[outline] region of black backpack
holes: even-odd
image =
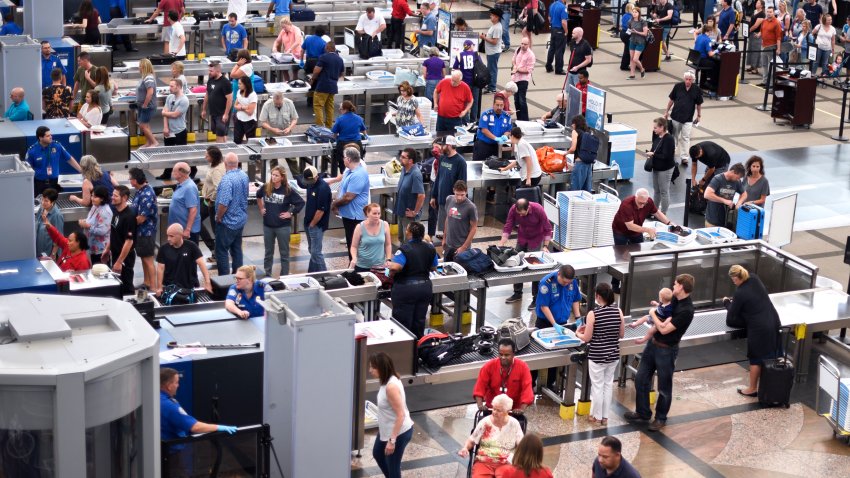
[[[187,288],[181,288],[175,284],[171,284],[164,287],[162,294],[160,297],[163,304],[167,306],[176,305],[182,305],[193,304],[195,301],[195,293],[193,289]]]
[[[435,371],[451,361],[467,353],[473,352],[477,335],[463,336],[459,333],[445,338],[440,338],[437,336],[420,339],[417,353],[421,363],[430,369]]]
[[[368,34],[358,35],[359,40],[357,46],[358,54],[361,59],[368,59],[382,55],[381,42]]]
[[[476,57],[475,62],[473,68],[473,76],[472,83],[475,87],[479,88],[483,88],[490,84],[491,79],[489,70],[485,64],[481,59],[480,55]]]
[[[577,156],[583,162],[591,164],[596,160],[600,143],[599,139],[596,136],[589,132],[586,131],[581,133],[579,149]]]

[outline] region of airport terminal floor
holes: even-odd
[[[545,447],[544,462],[557,477],[587,477],[601,437],[614,434],[623,442],[623,455],[646,477],[813,477],[840,476],[850,470],[850,446],[833,438],[832,429],[814,410],[817,381],[810,372],[808,382],[794,385],[791,408],[761,408],[755,399],[739,395],[735,390],[747,383],[746,343],[740,340],[717,345],[686,348],[679,355],[670,420],[661,432],[648,432],[645,424],[631,424],[621,416],[634,408],[634,382],[614,390],[614,402],[607,427],[589,423],[586,416],[563,421],[558,414],[558,405],[541,395],[527,411],[528,429],[542,436]],[[843,261],[844,246],[850,232],[850,147],[831,138],[838,133],[841,110],[841,93],[831,88],[817,89],[815,120],[810,129],[796,129],[776,124],[767,112],[757,110],[765,94],[758,77],[748,74],[736,97],[726,101],[705,99],[700,127],[694,129],[691,143],[709,139],[729,150],[733,162],[742,162],[755,153],[763,158],[773,197],[796,193],[798,198],[793,239],[784,249],[818,266],[819,274],[846,285],[850,269]],[[622,42],[606,32],[611,18],[605,13],[589,81],[608,91],[607,110],[615,121],[638,129],[636,178],[616,184],[622,198],[642,187],[651,188],[651,176],[640,167],[649,148],[652,120],[663,115],[669,91],[687,69],[684,61],[693,43],[690,31],[691,13],[682,13],[682,25],[671,44],[672,60],[661,62],[661,70],[629,82],[619,67]],[[456,455],[472,428],[475,404],[461,404],[447,408],[429,409],[429,397],[408,397],[415,425],[413,438],[404,455],[403,477],[465,477],[467,460]],[[547,34],[533,37],[537,61],[528,99],[532,119],[553,107],[555,95],[562,90],[565,77],[544,72]],[[510,317],[528,317],[529,292],[520,303],[503,303],[512,292],[511,286],[490,289],[486,322],[493,326]],[[504,213],[489,204],[483,228],[479,227],[474,246],[483,248],[499,240]],[[352,457],[352,477],[382,476],[370,453],[376,431],[368,431],[361,457]],[[341,229],[325,234],[325,256],[330,270],[347,267]],[[467,0],[452,3],[452,11],[467,16],[474,31],[486,29],[485,8]],[[689,175],[689,167],[671,189],[672,199],[668,216],[678,223],[684,220],[685,177]],[[309,260],[306,239],[291,244],[291,273],[306,272]],[[243,241],[245,263],[263,266],[262,236]],[[457,403],[472,402],[471,382],[462,382],[441,393],[457,397]],[[498,85],[504,85],[510,75],[511,53],[501,54]],[[388,158],[379,153],[366,156],[369,171],[375,173]],[[811,361],[820,353],[838,354],[827,344],[816,344]],[[298,106],[305,119],[296,131],[303,131],[313,118],[303,105]],[[519,44],[520,33],[511,29],[512,48]],[[136,284],[142,283],[141,267],[136,266]],[[693,225],[704,220],[694,214],[689,219]],[[492,95],[483,96],[483,106],[488,108]],[[268,48],[272,38],[262,38],[259,42]],[[797,365],[814,369],[815,363]]]

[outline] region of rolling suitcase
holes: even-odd
[[[765,361],[765,365],[761,369],[758,392],[758,400],[762,405],[771,406],[781,405],[786,408],[790,408],[790,397],[795,375],[793,363],[786,357]]]
[[[736,233],[739,238],[744,239],[761,239],[763,234],[764,222],[764,209],[758,206],[752,205],[743,205],[738,212],[737,216]]]

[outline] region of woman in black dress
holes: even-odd
[[[776,358],[779,347],[779,334],[780,322],[778,314],[771,301],[764,285],[756,275],[751,276],[745,268],[739,265],[732,265],[729,270],[729,276],[737,288],[732,299],[724,298],[724,305],[727,310],[726,323],[728,327],[745,328],[747,333],[747,355],[750,363],[749,374],[749,386],[745,388],[739,388],[737,393],[753,397],[757,396],[760,371],[766,360]]]

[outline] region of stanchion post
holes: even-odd
[[[848,138],[844,136],[845,116],[847,104],[848,89],[844,86],[842,89],[842,106],[841,111],[839,132],[838,135],[833,135],[831,139],[838,141],[848,141]]]
[[[745,65],[746,65],[748,42],[748,37],[743,37],[743,49],[740,78],[739,84],[748,84],[750,83],[746,79]]]
[[[684,208],[684,213],[683,217],[682,226],[688,227],[689,221],[690,199],[692,184],[691,179],[686,179],[685,183],[686,187],[686,192]]]
[[[756,106],[756,109],[763,111],[767,111],[768,107],[767,106],[768,98],[772,85],[770,84],[765,84],[764,88],[764,92],[763,103],[761,106]],[[772,81],[775,76],[775,72],[774,71],[776,63],[774,58],[769,62],[768,69],[768,81]]]

